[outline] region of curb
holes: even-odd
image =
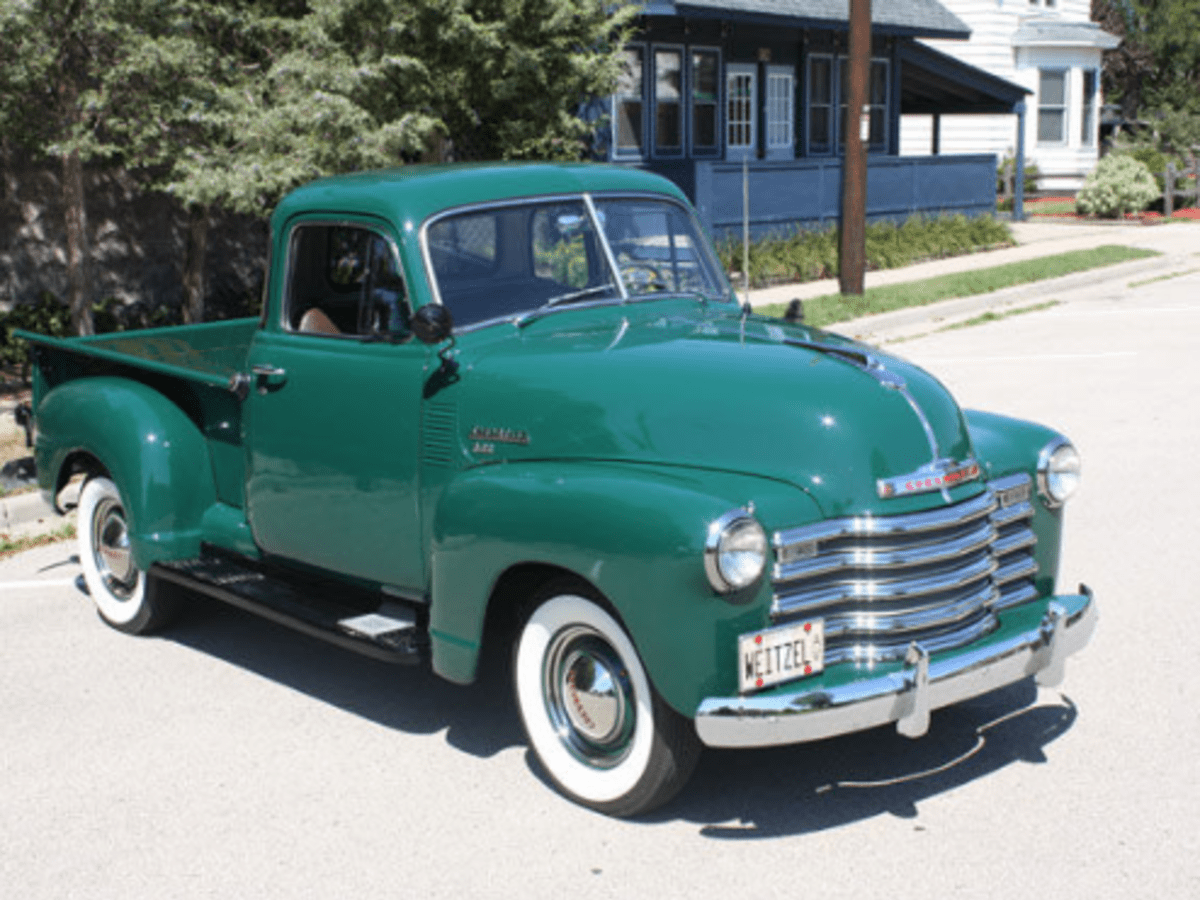
[[[44,526],[45,530],[51,530],[65,521],[65,517],[58,515],[42,497],[40,493],[34,492],[0,499],[0,532],[11,532],[15,530],[34,530],[33,526]]]
[[[1017,285],[986,293],[948,299],[929,304],[869,315],[828,325],[828,330],[867,342],[882,342],[916,336],[957,323],[987,312],[1013,306],[1019,302],[1035,302],[1057,293],[1151,271],[1162,266],[1167,254],[1157,257],[1133,260],[1044,280]]]
[[[1127,223],[1093,224],[1022,222],[1023,229],[1015,235],[1019,242],[1016,246],[983,251],[916,263],[901,268],[874,270],[864,273],[867,288],[905,283],[1017,262],[1029,262],[1066,252],[1090,248],[1113,242],[1124,242],[1134,246],[1162,250],[1156,245],[1161,238],[1188,232],[1175,232],[1176,228],[1190,229],[1190,225],[1174,225],[1170,228],[1151,228]],[[838,279],[834,278],[817,281],[787,283],[750,290],[750,303],[755,307],[775,303],[785,304],[794,298],[805,300],[839,291]],[[740,303],[743,298],[740,282],[733,284]]]

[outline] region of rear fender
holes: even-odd
[[[607,463],[547,463],[482,467],[463,474],[445,490],[435,513],[432,549],[432,601],[430,625],[434,670],[453,681],[473,680],[490,598],[506,572],[532,565],[573,573],[605,596],[629,632],[657,689],[672,706],[689,717],[702,697],[727,687],[736,677],[733,648],[738,634],[761,627],[767,620],[771,589],[767,577],[734,597],[720,596],[709,584],[704,569],[704,547],[709,523],[731,509],[753,503],[764,527],[820,518],[816,505],[797,488],[761,478],[679,468]]]
[[[154,562],[191,557],[199,553],[201,516],[216,501],[210,454],[200,429],[179,407],[158,392],[138,382],[116,377],[95,377],[66,382],[47,393],[37,411],[38,432],[36,454],[41,488],[56,493],[72,473],[67,463],[84,456],[93,458],[117,484],[125,503],[134,560],[143,570]]]

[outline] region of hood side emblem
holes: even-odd
[[[504,444],[520,446],[527,446],[531,443],[529,433],[523,430],[504,427],[487,427],[474,425],[468,435],[472,454],[489,456],[495,454],[497,444]]]

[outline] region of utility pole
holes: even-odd
[[[865,223],[867,178],[865,144],[869,137],[868,85],[871,36],[871,0],[849,0],[849,51],[846,121],[842,123],[845,137],[845,152],[843,160],[843,189],[839,275],[840,290],[844,294],[862,295],[865,265]]]

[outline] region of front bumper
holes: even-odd
[[[1085,646],[1095,628],[1097,613],[1090,589],[1081,584],[1079,594],[1053,597],[1039,626],[994,645],[947,654],[935,662],[915,643],[901,671],[832,688],[800,689],[782,694],[709,698],[700,703],[695,718],[696,731],[705,744],[716,747],[770,746],[811,741],[864,730],[895,721],[898,731],[913,738],[922,735],[928,728],[930,711],[965,700],[1035,675],[1038,683],[1050,687],[1062,681],[1065,658]]]

